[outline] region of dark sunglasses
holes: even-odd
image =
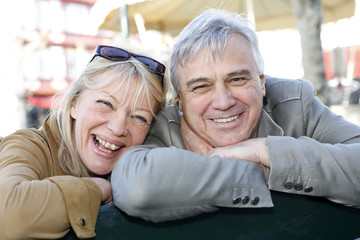
[[[163,64],[151,58],[144,56],[135,54],[127,51],[123,49],[111,46],[103,45],[98,45],[94,53],[94,55],[90,61],[91,62],[96,56],[100,56],[109,60],[116,61],[124,61],[128,60],[131,56],[138,60],[140,62],[144,64],[149,70],[155,74],[160,76],[161,78],[161,84],[163,84],[163,80],[166,68]]]

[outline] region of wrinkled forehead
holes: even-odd
[[[178,56],[183,58],[178,60],[179,65],[182,66],[191,61],[195,58],[200,55],[205,56],[211,56],[215,60],[222,58],[225,50],[228,45],[230,40],[233,40],[230,42],[236,42],[236,44],[242,45],[251,50],[251,46],[249,42],[245,37],[240,34],[234,33],[230,34],[220,38],[211,38],[201,41],[195,42],[188,48],[181,49],[183,53]]]
[[[207,44],[203,46],[198,46],[200,47],[196,48],[189,49],[185,51],[184,52],[183,58],[181,59],[180,64],[182,66],[186,65],[187,62],[191,62],[192,61],[199,56],[207,57],[211,57],[214,59],[223,57],[222,56],[223,51],[226,47],[226,45],[227,41],[223,42],[219,42],[212,44]]]

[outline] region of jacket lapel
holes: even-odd
[[[258,130],[257,137],[266,137],[270,135],[275,136],[283,136],[284,134],[284,132],[282,128],[276,123],[273,120],[267,112],[263,108],[262,113],[260,119],[259,126]]]

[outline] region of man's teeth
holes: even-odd
[[[236,120],[239,116],[240,115],[236,115],[228,118],[222,118],[214,119],[215,122],[220,123],[225,123],[230,122]]]
[[[110,149],[113,151],[115,151],[121,148],[120,147],[120,146],[115,145],[105,141],[98,137],[96,137],[97,142],[99,143],[99,147],[103,150],[106,150],[102,148],[101,147],[100,145],[104,146],[105,148]]]

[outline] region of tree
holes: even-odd
[[[314,85],[317,91],[319,98],[326,104],[328,104],[327,84],[326,80],[323,60],[321,40],[320,35],[321,31],[322,17],[321,0],[291,0],[293,11],[295,18],[296,25],[300,33],[302,49],[302,59],[304,71],[304,78],[310,80]]]

